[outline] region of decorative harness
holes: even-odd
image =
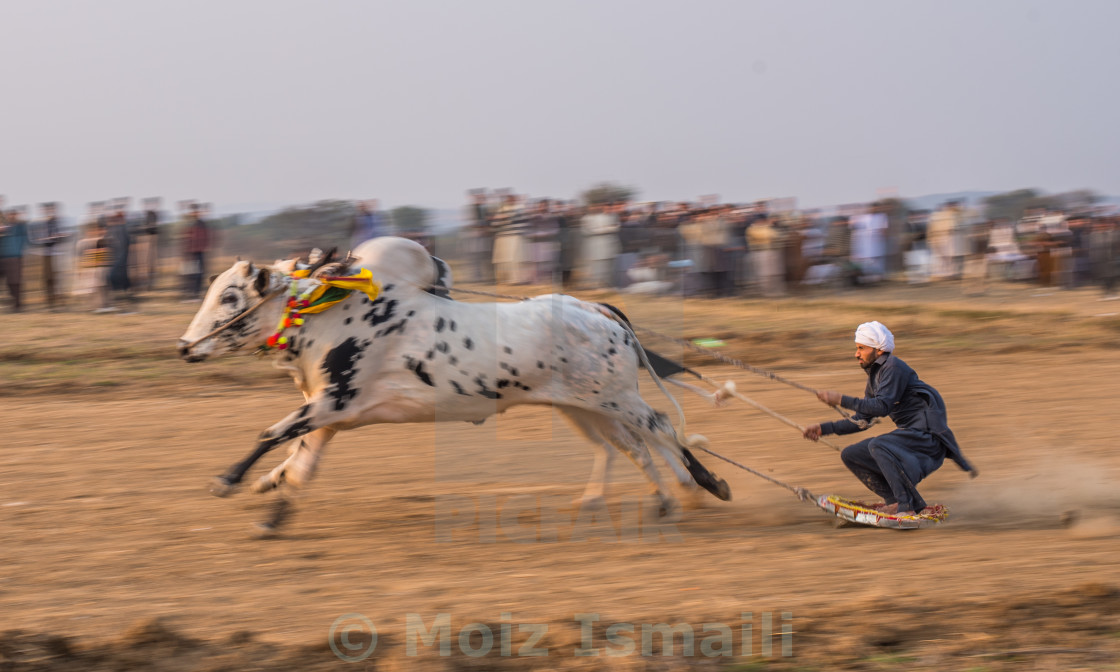
[[[275,332],[256,350],[260,355],[272,348],[283,350],[288,347],[288,339],[282,333],[291,326],[301,326],[304,322],[302,315],[320,313],[342,301],[354,291],[362,291],[372,300],[377,298],[382,287],[372,280],[372,271],[363,268],[354,276],[335,276],[309,277],[314,269],[300,269],[284,276],[292,279],[286,285],[276,288],[263,295],[259,301],[227,322],[185,346],[188,350],[233,326],[260,308],[270,300],[285,293],[289,295]],[[307,281],[304,290],[300,289],[300,281]]]
[[[364,292],[372,301],[378,297],[381,287],[372,280],[372,272],[362,267],[356,276],[326,276],[310,278],[311,270],[307,269],[294,271],[291,275],[287,301],[276,330],[257,351],[262,353],[271,348],[283,350],[288,347],[288,338],[282,334],[288,327],[304,325],[303,315],[320,313],[344,300],[354,291]],[[300,291],[300,280],[310,280],[306,287]]]

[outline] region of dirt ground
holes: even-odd
[[[1120,458],[1115,441],[1120,379],[1120,302],[1101,302],[1093,290],[1046,291],[1024,285],[1000,285],[971,298],[952,285],[890,286],[836,294],[815,293],[768,301],[615,297],[636,324],[684,338],[721,337],[721,352],[816,387],[860,393],[865,378],[852,357],[851,333],[859,322],[877,318],[895,330],[898,353],[947,398],[951,426],[982,475],[973,481],[949,461],[921,486],[926,499],[950,506],[950,522],[936,529],[905,532],[833,525],[833,519],[784,490],[708,455],[702,461],[730,482],[735,498],[725,504],[705,495],[673,523],[655,519],[635,467],[620,458],[607,511],[595,514],[572,507],[590,472],[592,452],[549,408],[519,408],[476,427],[468,423],[369,427],[338,435],[283,536],[255,539],[252,524],[266,517],[271,495],[209,496],[208,480],[249,451],[258,432],[299,405],[299,392],[266,362],[245,356],[191,366],[176,360],[174,344],[196,308],[155,293],[134,316],[31,312],[4,316],[0,339],[3,450],[0,454],[0,670],[489,670],[1120,670]],[[737,401],[720,410],[681,390],[689,431],[705,434],[717,452],[816,493],[867,495],[833,451]],[[829,410],[806,393],[691,354],[685,360],[716,380],[735,380],[741,392],[802,423],[831,419]],[[680,627],[670,654],[661,635],[642,636],[659,624]],[[669,407],[647,380],[642,392],[658,408]],[[367,622],[377,629],[376,647],[366,659],[350,663],[371,645]],[[426,645],[422,635],[447,622],[447,635]],[[679,348],[647,340],[650,348],[680,357]],[[268,456],[250,477],[281,459],[283,450]],[[691,656],[684,649],[687,628],[696,635]]]

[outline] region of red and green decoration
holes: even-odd
[[[284,350],[288,348],[289,340],[283,333],[289,328],[302,326],[306,320],[305,315],[319,313],[341,302],[355,291],[362,291],[372,300],[376,299],[380,291],[380,286],[372,280],[372,273],[367,269],[361,269],[358,274],[350,276],[328,276],[310,279],[311,284],[301,291],[300,280],[308,279],[309,271],[301,270],[293,273],[285,306],[276,330],[261,347],[262,351],[272,349]]]

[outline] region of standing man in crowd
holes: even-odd
[[[816,442],[822,435],[854,433],[866,429],[874,418],[889,416],[898,427],[894,431],[848,446],[841,454],[842,461],[865,485],[885,501],[876,507],[882,514],[903,516],[920,514],[927,505],[914,486],[940,467],[946,455],[974,477],[978,474],[964,457],[947,421],[946,407],[939,393],[932,387],[920,380],[912,368],[893,354],[895,344],[893,334],[881,323],[874,321],[858,326],[855,336],[857,360],[868,376],[864,398],[856,398],[833,391],[818,391],[817,396],[823,403],[856,411],[850,419],[811,425],[804,430],[803,437]]]
[[[57,214],[57,205],[53,203],[45,203],[40,206],[42,214],[42,218],[34,228],[33,242],[40,248],[36,250],[41,256],[42,283],[46,293],[47,304],[50,310],[56,310],[60,304],[60,297],[57,280],[58,272],[58,261],[63,252],[61,245],[69,236],[62,232]]]
[[[130,293],[132,286],[129,270],[130,259],[131,233],[126,213],[127,199],[117,199],[115,206],[115,212],[106,219],[106,236],[109,240],[112,250],[112,259],[109,274],[109,283],[115,299],[132,299]]]
[[[1120,275],[1120,229],[1117,225],[1117,217],[1098,217],[1093,221],[1089,239],[1089,263],[1092,280],[1102,288],[1102,299],[1115,299],[1117,286]]]
[[[493,263],[496,283],[521,285],[530,283],[532,270],[527,236],[530,224],[529,213],[524,205],[520,196],[508,192],[503,198],[503,202],[491,221],[491,225],[494,232]]]
[[[379,204],[376,198],[364,201],[358,201],[357,211],[352,220],[350,230],[350,250],[354,249],[360,244],[370,239],[386,235],[387,231],[382,213],[378,209]]]
[[[590,212],[583,217],[581,223],[583,256],[591,287],[595,289],[607,289],[613,286],[612,275],[615,258],[620,250],[618,234],[620,226],[613,204],[590,205]]]
[[[208,253],[212,245],[212,234],[209,226],[202,216],[202,206],[197,203],[191,203],[186,230],[183,235],[184,295],[184,300],[193,301],[202,297],[202,280],[206,271],[206,262]]]
[[[14,208],[4,213],[0,210],[4,219],[0,219],[0,274],[5,280],[13,302],[12,311],[17,312],[22,311],[22,260],[24,252],[30,244],[26,223],[22,220],[22,208]]]
[[[934,279],[947,279],[959,277],[960,270],[957,265],[956,239],[962,223],[962,216],[957,201],[949,201],[931,215],[927,227],[927,242],[931,255],[931,274]]]
[[[135,240],[135,274],[136,284],[142,291],[152,291],[155,287],[157,278],[159,253],[158,240],[160,217],[160,198],[144,198],[143,204],[144,212],[142,221],[138,228]]]
[[[487,193],[485,189],[471,190],[467,216],[468,225],[466,242],[471,271],[471,282],[492,283],[494,279],[493,255],[494,233],[491,227],[491,215],[487,200]]]

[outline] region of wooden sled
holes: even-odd
[[[848,499],[835,495],[821,495],[814,500],[817,506],[843,520],[857,524],[892,529],[915,529],[935,527],[948,519],[948,507],[938,504],[930,505],[928,513],[918,515],[904,516],[885,514],[875,510],[871,505],[861,501]]]

